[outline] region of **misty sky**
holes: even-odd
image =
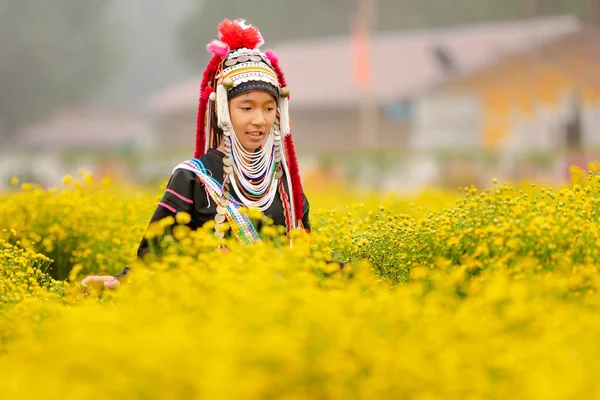
[[[113,6],[115,15],[121,23],[122,31],[116,32],[114,40],[118,41],[124,52],[124,65],[104,95],[106,101],[122,101],[126,103],[133,101],[137,98],[171,83],[175,80],[189,76],[193,72],[186,68],[178,52],[177,33],[178,26],[182,18],[195,0],[117,0]],[[199,46],[199,51],[204,51],[204,46]]]

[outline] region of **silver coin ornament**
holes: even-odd
[[[227,211],[226,208],[220,205],[215,209],[217,209],[217,213],[223,215],[225,215]]]

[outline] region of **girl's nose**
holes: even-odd
[[[261,126],[265,124],[265,118],[262,112],[257,112],[259,113],[255,114],[253,119],[251,123],[256,126]]]

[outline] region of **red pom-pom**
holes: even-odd
[[[276,64],[279,63],[279,58],[273,50],[269,49],[265,51],[265,54],[268,59],[272,64]]]
[[[202,93],[201,96],[202,99],[209,99],[210,94],[215,90],[211,87],[206,87]]]
[[[231,21],[231,20],[226,19],[218,26],[219,37],[220,41],[228,45],[231,50],[242,48],[255,49],[259,47],[264,43],[262,36],[258,30],[250,25],[248,25],[242,20]]]
[[[227,44],[216,41],[214,41],[207,45],[207,50],[214,55],[219,57],[224,59],[227,55],[229,51],[229,47]]]

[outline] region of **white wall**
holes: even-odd
[[[8,183],[11,177],[16,176],[22,176],[26,175],[35,177],[37,181],[46,186],[56,185],[60,184],[62,178],[67,172],[62,165],[58,155],[49,153],[36,155],[15,152],[10,154],[4,153],[0,153],[0,190],[5,189],[9,186]]]
[[[456,150],[477,149],[481,144],[481,103],[476,96],[467,95],[443,94],[434,92],[425,94],[414,101],[414,116],[412,124],[410,143],[412,149],[419,150],[450,149]]]

